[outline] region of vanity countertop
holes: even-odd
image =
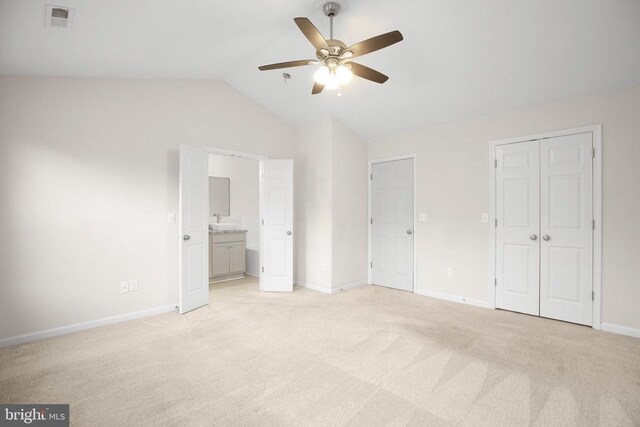
[[[209,229],[209,233],[212,234],[230,234],[243,233],[247,233],[247,230],[213,230]]]

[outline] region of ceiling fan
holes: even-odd
[[[388,80],[388,76],[363,65],[353,62],[354,58],[388,47],[403,40],[402,34],[397,30],[377,36],[347,47],[343,41],[333,38],[333,18],[340,12],[340,5],[335,2],[329,2],[323,5],[323,13],[330,18],[330,39],[326,40],[309,19],[302,17],[293,18],[295,22],[302,32],[316,49],[317,60],[301,60],[265,65],[257,68],[262,71],[318,64],[323,64],[316,72],[314,76],[315,82],[311,94],[320,94],[324,89],[331,90],[337,90],[340,97],[340,85],[348,83],[354,75],[381,84]]]

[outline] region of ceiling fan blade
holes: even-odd
[[[330,48],[326,40],[309,19],[302,17],[298,17],[293,19],[302,32],[317,50],[324,49],[329,50]]]
[[[269,70],[277,69],[295,67],[315,64],[319,61],[313,60],[298,60],[294,61],[291,61],[266,65],[257,68],[262,71]]]
[[[322,92],[325,86],[319,83],[315,82],[312,91],[312,95],[318,94]]]
[[[348,65],[350,65],[352,73],[357,76],[380,84],[385,83],[389,78],[389,77],[375,70],[357,63],[349,62]]]
[[[402,34],[398,30],[380,35],[366,40],[349,47],[342,52],[341,58],[351,58],[364,55],[390,46],[403,40]]]

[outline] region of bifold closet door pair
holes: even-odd
[[[589,132],[572,135],[500,145],[495,150],[496,164],[496,307],[519,312],[588,325],[592,325],[593,297],[593,134]]]

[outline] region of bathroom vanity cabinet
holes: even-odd
[[[214,282],[244,277],[244,273],[246,268],[246,231],[235,231],[231,232],[209,232],[209,270],[210,282]]]

